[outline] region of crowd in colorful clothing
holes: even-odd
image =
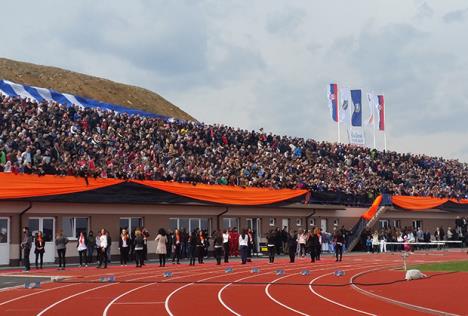
[[[468,164],[442,158],[389,152],[382,152],[362,147],[324,142],[301,138],[275,135],[262,131],[248,131],[222,125],[209,125],[197,122],[166,121],[124,114],[98,109],[67,107],[54,103],[37,103],[24,99],[0,96],[0,172],[47,174],[129,179],[144,179],[245,186],[280,188],[305,188],[318,192],[335,192],[357,197],[363,197],[369,201],[378,193],[425,196],[468,198]]]

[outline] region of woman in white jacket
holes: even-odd
[[[160,267],[165,267],[167,249],[166,245],[168,240],[166,231],[162,228],[161,228],[158,233],[158,234],[155,239],[156,243],[156,253],[159,257]]]

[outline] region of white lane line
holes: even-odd
[[[37,316],[41,316],[42,315],[47,311],[61,303],[75,297],[88,292],[96,290],[101,288],[116,285],[121,283],[118,282],[117,282],[89,289],[64,298],[50,305],[41,311]],[[154,275],[149,275],[151,276],[147,276],[136,278],[134,278],[126,281],[134,281],[149,278],[154,277]],[[156,269],[153,269],[143,272],[137,274],[143,274],[147,275],[149,273],[153,273],[158,270]],[[189,271],[191,269],[185,269],[181,272]],[[135,275],[135,273],[133,273],[130,272],[125,274],[131,274]],[[149,285],[152,283],[148,284]]]
[[[222,298],[222,294],[224,291],[226,289],[234,283],[236,282],[240,282],[247,279],[257,277],[257,276],[269,274],[270,273],[260,273],[262,274],[258,274],[249,276],[235,280],[227,284],[221,288],[218,292],[218,300],[224,308],[225,308],[233,314],[238,316],[240,315],[229,306],[226,304]],[[297,266],[289,269],[285,269],[285,271],[295,270],[300,269],[302,269],[306,267],[310,267],[312,265],[309,263],[304,263]],[[327,263],[323,263],[323,260],[319,265],[323,266]],[[274,271],[276,269],[279,267],[275,267]]]
[[[163,304],[166,302],[162,301],[156,302],[158,301],[152,302],[148,301],[146,302],[117,302],[113,304],[116,305],[150,305]]]
[[[167,296],[165,302],[165,306],[166,312],[171,316],[175,315],[170,310],[169,302],[173,295],[185,288],[194,284],[196,283],[194,282],[193,282],[180,287],[176,289]],[[243,273],[247,272],[253,268],[252,266],[244,266],[246,267],[241,267],[239,268],[243,270],[242,271],[238,271],[230,274],[230,275]],[[196,282],[201,282],[218,277],[221,277],[226,275],[224,274],[220,274],[222,275],[217,275],[212,277],[206,278],[198,281]],[[276,268],[286,266],[286,264],[285,264],[274,267]]]
[[[103,312],[103,316],[107,316],[108,312],[112,305],[119,304],[123,304],[121,303],[116,302],[123,297],[135,291],[146,287],[152,285],[154,285],[154,283],[150,283],[150,284],[143,285],[125,292],[120,295],[116,297],[110,302],[108,304],[105,308]],[[200,269],[196,271],[205,271],[210,270],[207,272],[201,273],[191,274],[191,276],[195,276],[214,273],[219,271],[217,270],[213,271],[213,268],[203,268],[205,269]],[[185,269],[181,271],[183,272],[193,271],[193,268],[189,267],[191,268],[185,268]],[[178,279],[185,277],[187,277],[187,275],[182,275],[182,276],[171,278],[171,280]],[[220,273],[223,270],[219,270]],[[161,281],[162,284],[165,281]],[[166,301],[162,302],[165,303]]]
[[[458,316],[458,314],[455,314],[430,308],[412,304],[397,300],[373,293],[363,289],[357,286],[353,283],[355,278],[367,273],[380,270],[381,269],[372,269],[374,270],[369,270],[361,272],[352,276],[350,280],[352,288],[356,290],[362,294],[375,298],[394,304],[402,306],[413,310],[425,312],[438,315]]]
[[[58,286],[33,292],[28,294],[13,298],[9,300],[0,303],[0,306],[2,306],[15,301],[32,296],[51,291],[61,289],[72,286],[75,286],[81,283],[78,282],[77,283],[67,284],[62,286]],[[136,273],[134,273],[126,271],[126,272],[117,273],[114,275],[121,276],[132,275]],[[95,277],[102,275],[103,274],[93,274],[95,275],[88,276],[88,278]],[[150,271],[146,272],[144,273],[148,273]],[[21,287],[23,286],[18,286]]]
[[[319,276],[310,281],[309,286],[310,291],[315,295],[326,301],[338,306],[351,310],[358,313],[370,316],[378,316],[375,314],[369,313],[365,311],[348,306],[349,305],[342,304],[338,302],[328,298],[315,291],[313,287],[313,283],[318,280],[326,276],[334,274],[332,273],[327,273],[325,274],[319,275]],[[371,266],[368,267],[373,267],[378,263],[376,263]],[[357,269],[361,269],[366,267],[358,267],[360,268],[355,268]],[[348,269],[344,271],[354,270],[352,269]]]

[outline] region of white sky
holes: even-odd
[[[2,2],[0,56],[18,60],[60,67],[144,87],[159,93],[201,121],[226,124],[247,129],[263,129],[276,133],[336,142],[336,127],[330,118],[325,91],[326,85],[333,81],[346,86],[384,94],[386,99],[388,149],[404,152],[423,153],[468,161],[468,88],[468,42],[465,38],[468,27],[468,2],[452,0],[442,1],[405,0],[251,1],[218,0],[196,1],[182,0],[134,1],[18,1]],[[378,147],[383,147],[382,135],[378,135]]]

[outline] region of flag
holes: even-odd
[[[384,96],[382,95],[378,95],[376,104],[375,104],[377,111],[378,126],[380,131],[384,131],[385,129],[385,111]]]
[[[352,126],[362,126],[362,105],[361,101],[362,97],[362,93],[361,90],[351,90],[351,98],[354,108],[353,107],[353,112],[351,118],[351,122]]]
[[[367,96],[369,109],[370,111],[369,118],[367,119],[367,123],[368,125],[372,125],[375,123],[374,114],[374,108],[376,108],[377,100],[377,96],[374,96],[372,93],[368,93]]]
[[[338,98],[338,88],[337,84],[330,84],[328,88],[327,89],[328,104],[330,109],[330,113],[332,117],[332,118],[335,122],[339,122]]]
[[[351,102],[351,97],[350,90],[346,88],[342,88],[340,92],[340,99],[341,97],[339,116],[339,120],[340,122],[344,122],[348,120],[347,117],[348,117],[347,113],[349,113],[350,106],[349,106]]]

